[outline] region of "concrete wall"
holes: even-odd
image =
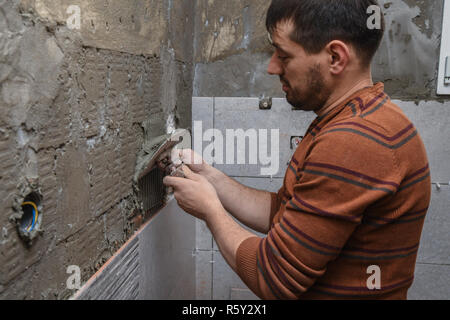
[[[253,0],[241,0],[219,1],[198,0],[197,18],[195,25],[195,69],[194,96],[239,97],[258,97],[263,96],[284,97],[277,77],[270,76],[266,72],[272,49],[267,40],[267,32],[265,28],[265,15],[271,1]],[[432,1],[406,0],[394,1],[378,0],[385,13],[386,25],[386,33],[381,46],[373,62],[374,79],[385,83],[387,92],[394,98],[405,100],[441,100],[436,95],[436,81],[442,24],[443,0]]]
[[[193,120],[203,120],[205,128],[216,128],[222,130],[230,128],[280,128],[286,135],[280,135],[280,152],[288,155],[287,139],[293,129],[299,135],[303,135],[307,128],[304,123],[308,118],[311,122],[315,115],[302,112],[293,112],[287,116],[281,108],[270,112],[258,110],[258,97],[285,98],[277,77],[269,76],[266,71],[272,50],[266,41],[265,14],[270,2],[259,0],[244,0],[216,1],[199,0],[196,23],[195,42],[195,70]],[[429,1],[410,0],[388,1],[381,0],[386,20],[387,29],[382,45],[373,62],[374,81],[384,81],[386,91],[405,112],[415,124],[425,143],[430,161],[433,182],[446,183],[450,182],[450,166],[448,160],[450,152],[450,96],[436,96],[436,82],[442,23],[443,0]],[[433,188],[432,203],[425,222],[416,269],[416,279],[409,293],[409,299],[450,299],[449,281],[450,225],[448,214],[450,199],[448,185],[442,185],[441,189]],[[197,299],[235,299],[253,297],[245,286],[223,260],[205,225],[198,221],[197,228],[197,244],[200,254],[197,264]],[[230,175],[252,187],[269,190],[277,190],[282,183],[278,175],[284,176],[283,167],[272,180],[259,176],[259,168],[254,166],[218,166]]]
[[[67,269],[68,265],[79,265],[84,283],[133,233],[137,226],[133,214],[137,206],[132,186],[137,154],[144,141],[144,126],[149,132],[149,137],[164,134],[172,127],[190,127],[193,71],[193,53],[194,1],[138,0],[129,1],[113,0],[95,1],[9,0],[0,2],[0,203],[0,299],[65,299],[74,292],[66,289]],[[13,217],[21,214],[20,204],[31,191],[42,195],[42,232],[28,245],[19,237]],[[80,10],[80,29],[73,24],[73,13],[66,10],[72,5],[77,5]]]

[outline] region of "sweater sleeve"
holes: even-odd
[[[283,192],[283,187],[276,193],[272,192],[271,195],[271,207],[269,224],[271,225],[276,214],[280,208],[281,204],[281,195]]]
[[[303,164],[295,170],[288,170],[285,182],[293,184],[293,193],[279,219],[265,238],[252,237],[244,241],[238,248],[236,257],[237,273],[252,291],[262,299],[298,299],[326,272],[328,263],[336,259],[349,238],[361,221],[363,214],[367,207],[384,197],[394,194],[398,188],[401,180],[393,151],[376,143],[372,140],[363,138],[359,139],[350,133],[342,131],[338,133],[327,133],[317,136],[310,146]]]

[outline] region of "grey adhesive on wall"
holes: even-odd
[[[266,71],[273,50],[267,40],[267,32],[265,26],[265,14],[271,1],[257,0],[242,1],[234,0],[222,2],[218,1],[198,0],[198,17],[196,21],[195,45],[195,78],[193,95],[197,97],[284,97],[278,77],[268,75]],[[380,0],[379,2],[385,15],[386,25],[386,32],[380,48],[373,61],[373,74],[376,81],[384,81],[388,92],[393,98],[417,101],[431,99],[441,99],[436,94],[436,83],[442,21],[443,0],[430,1],[412,0],[400,0],[396,1]]]
[[[186,1],[158,0],[59,1],[45,0],[9,0],[0,2],[0,189],[0,299],[67,299],[71,293],[66,286],[68,266],[76,265],[80,268],[82,280],[86,281],[127,241],[140,226],[139,202],[133,189],[133,178],[138,154],[146,140],[166,133],[170,127],[190,127],[193,68],[193,30],[195,6]],[[19,235],[14,218],[20,215],[22,202],[31,191],[42,195],[42,223],[30,247]],[[79,28],[68,23],[73,12],[68,9],[77,6],[80,20]]]

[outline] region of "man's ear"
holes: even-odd
[[[328,66],[330,71],[333,75],[339,75],[345,70],[349,63],[350,59],[350,48],[344,42],[337,40],[332,40],[325,48],[329,58],[329,62]]]

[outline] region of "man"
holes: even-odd
[[[268,11],[266,23],[275,51],[267,68],[270,74],[279,76],[288,102],[298,109],[315,112],[317,116],[294,155],[285,176],[283,187],[276,194],[245,187],[206,163],[183,166],[186,179],[166,177],[163,183],[174,188],[175,198],[185,211],[206,222],[227,262],[255,294],[264,299],[406,299],[408,289],[413,281],[415,264],[424,218],[429,206],[431,190],[430,174],[426,152],[419,134],[400,108],[393,104],[384,92],[382,83],[372,84],[370,64],[382,38],[384,28],[371,30],[367,27],[368,7],[377,4],[375,0],[273,0]],[[266,238],[260,238],[239,226],[230,214],[252,229],[267,234]],[[179,156],[186,162],[195,154],[185,149]]]

